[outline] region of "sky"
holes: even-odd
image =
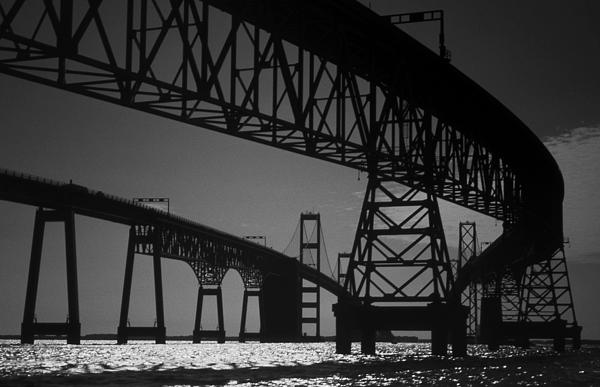
[[[0,74],[0,139],[0,167],[82,185],[123,197],[170,197],[172,212],[236,235],[267,235],[269,245],[280,250],[287,246],[302,211],[315,211],[321,214],[328,255],[333,262],[338,252],[350,250],[367,178],[356,171],[98,101]],[[497,1],[371,0],[363,2],[376,12],[386,14],[435,9],[445,10],[446,44],[452,52],[452,64],[476,81],[520,117],[545,143],[558,162],[565,179],[565,235],[569,240],[566,250],[578,319],[583,328],[583,338],[600,339],[600,312],[597,307],[600,270],[600,204],[598,200],[600,155],[600,25],[594,21],[600,13],[600,3],[590,0],[557,1]],[[126,227],[78,216],[76,220],[82,333],[115,332],[118,321],[127,242]],[[0,201],[0,333],[19,333],[22,316],[35,208]],[[36,315],[39,321],[64,321],[67,313],[63,234],[58,226],[49,224],[45,239]],[[163,272],[167,334],[190,334],[193,328],[197,282],[190,268],[180,261],[164,260]],[[150,257],[138,256],[135,263],[130,318],[132,325],[152,325],[155,317]],[[443,219],[451,255],[456,255],[459,221],[477,220],[481,241],[489,241],[501,232],[501,223],[442,202]],[[226,331],[233,335],[238,333],[243,285],[238,274],[231,270],[224,279]],[[437,25],[421,25],[406,30],[427,45],[436,48]],[[322,334],[334,334],[330,295],[324,295]],[[211,311],[202,325],[211,330],[215,324],[212,303],[208,302]],[[256,329],[258,319],[255,312],[248,321],[249,329]]]

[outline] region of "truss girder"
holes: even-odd
[[[356,46],[357,31],[345,30],[335,34],[326,31],[328,38],[336,40],[335,55],[323,56],[322,51],[294,45],[283,39],[280,32],[293,27],[299,31],[322,28],[332,22],[344,29],[344,24],[329,14],[314,14],[307,8],[305,17],[298,17],[295,9],[284,1],[260,8],[258,3],[250,4],[265,13],[278,11],[277,25],[269,26],[269,31],[258,27],[241,17],[245,11],[225,13],[215,7],[232,9],[245,6],[241,3],[182,0],[131,0],[118,2],[57,0],[39,1],[10,0],[0,3],[0,72],[23,78],[164,117],[366,171],[375,159],[378,174],[412,187],[419,187],[430,173],[434,192],[439,197],[512,223],[519,217],[523,200],[521,183],[506,160],[452,126],[441,117],[427,117],[415,94],[420,85],[414,84],[399,65],[397,74],[376,78],[380,64],[370,59],[371,74],[357,73],[355,64],[369,59],[369,47]],[[401,82],[402,88],[389,86]]]
[[[246,288],[261,288],[264,272],[259,262],[266,257],[255,254],[231,241],[211,237],[188,231],[182,228],[171,228],[146,225],[135,225],[135,254],[153,255],[157,245],[160,250],[160,256],[173,259],[184,261],[192,267],[200,285],[220,285],[223,278],[229,269],[235,269],[240,275]],[[156,233],[160,234],[156,240]]]

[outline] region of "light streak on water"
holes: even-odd
[[[336,386],[445,385],[449,386],[462,385],[600,385],[600,346],[586,345],[579,352],[571,351],[561,354],[554,353],[549,346],[537,346],[527,350],[505,347],[496,352],[489,352],[484,345],[470,346],[468,358],[434,357],[429,355],[429,344],[396,344],[378,343],[376,356],[361,355],[355,343],[352,355],[335,355],[335,343],[285,343],[271,344],[249,343],[213,343],[191,344],[183,342],[170,342],[163,346],[138,341],[127,345],[117,345],[107,341],[84,341],[80,346],[68,345],[50,341],[42,341],[34,345],[21,345],[16,341],[0,341],[0,385],[33,385],[56,386],[66,384],[81,386],[103,385],[158,386],[230,385],[243,386]]]

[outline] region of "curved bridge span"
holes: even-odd
[[[525,125],[494,98],[452,66],[382,18],[353,0],[167,1],[149,3],[144,0],[120,2],[27,1],[15,0],[3,3],[0,15],[0,72],[38,82],[190,124],[348,166],[418,188],[432,190],[436,196],[510,223],[521,251],[534,251],[532,255],[487,253],[504,264],[524,258],[534,261],[562,243],[562,178],[554,159]],[[494,246],[499,252],[508,241]]]
[[[131,226],[128,259],[135,253],[184,261],[193,269],[201,287],[219,286],[228,269],[238,270],[243,280],[245,288],[257,292],[262,290],[261,340],[280,340],[300,337],[301,332],[297,332],[299,318],[297,307],[302,301],[297,299],[303,279],[314,283],[335,295],[343,297],[347,292],[335,280],[306,265],[277,251],[175,215],[128,200],[70,183],[62,183],[7,170],[0,170],[0,200],[41,207],[37,214],[33,250],[41,252],[41,242],[44,230],[39,231],[40,225],[47,221],[64,221],[67,241],[74,235],[73,215],[77,214],[120,224]],[[121,315],[123,325],[127,324],[127,305]],[[67,255],[75,253],[74,240],[72,246],[67,245]],[[164,327],[164,322],[160,323],[163,306],[158,309],[158,323]],[[75,272],[75,290],[69,282],[69,293],[77,292]],[[154,336],[156,332],[150,330],[137,330]],[[77,307],[68,314],[77,317]],[[31,313],[35,307],[35,295],[27,295],[34,298]],[[129,288],[131,285],[131,272],[129,272]],[[123,303],[129,304],[129,295]],[[162,292],[155,297],[162,299]]]
[[[345,289],[364,306],[405,303],[455,304],[468,284],[510,272],[518,280],[529,266],[549,259],[563,245],[562,222],[563,179],[555,161],[535,135],[503,105],[469,78],[380,16],[353,0],[185,0],[163,1],[131,0],[119,2],[58,0],[43,1],[11,0],[0,5],[0,72],[197,126],[367,172],[369,182],[345,281]],[[440,198],[504,221],[504,234],[482,253],[455,270],[450,263],[437,202]],[[443,315],[419,309],[431,329],[431,321]],[[394,237],[414,239],[406,247],[398,246]],[[390,215],[410,209],[402,220]],[[404,275],[391,274],[404,269]]]

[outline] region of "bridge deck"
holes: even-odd
[[[219,241],[228,246],[244,251],[251,261],[246,263],[253,265],[265,273],[269,273],[269,263],[274,260],[287,262],[291,265],[296,265],[301,276],[316,283],[336,295],[346,294],[343,288],[332,279],[312,268],[299,263],[294,259],[275,250],[247,240],[164,211],[139,204],[131,200],[88,189],[87,187],[69,183],[63,183],[12,171],[0,170],[0,200],[59,210],[71,210],[75,213],[86,216],[126,225],[147,225],[180,232]],[[177,255],[173,254],[165,257],[189,262],[194,257],[184,254]]]

